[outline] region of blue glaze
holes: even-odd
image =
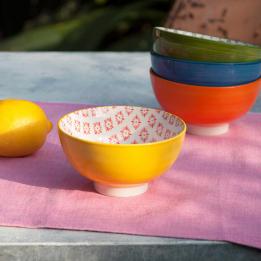
[[[152,68],[154,72],[165,79],[177,82],[196,85],[211,86],[222,86],[239,85],[247,83],[253,81],[257,79],[261,76],[261,61],[254,62],[236,63],[222,63],[200,62],[186,60],[176,59],[158,54],[154,52],[151,52],[151,58]]]

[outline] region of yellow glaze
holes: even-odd
[[[58,128],[60,140],[65,153],[70,162],[79,173],[93,181],[109,185],[122,187],[144,183],[145,183],[151,180],[167,171],[175,161],[181,149],[185,134],[186,129],[185,124],[182,132],[176,136],[169,139],[157,142],[144,144],[107,144],[79,139],[67,134],[61,130],[58,122]]]

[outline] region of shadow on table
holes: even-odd
[[[95,192],[91,181],[81,176],[74,170],[68,162],[63,153],[60,145],[50,143],[46,143],[44,147],[34,154],[28,157],[16,158],[0,158],[0,179],[12,181],[32,186],[43,187],[52,189],[77,190]]]

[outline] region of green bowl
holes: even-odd
[[[220,62],[246,62],[261,61],[261,46],[245,43],[239,41],[229,40],[228,39],[215,37],[189,32],[161,27],[155,27],[153,30],[153,36],[154,40],[153,47],[153,51],[159,54],[180,59],[185,59],[197,61]]]

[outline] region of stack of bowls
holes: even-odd
[[[258,96],[261,86],[261,47],[255,45],[214,37],[160,27],[155,27],[153,34],[154,40],[153,49],[151,56],[152,67],[150,72],[153,89],[157,99],[164,109],[179,116],[184,119],[188,126],[188,132],[199,135],[217,135],[222,134],[228,131],[230,122],[238,118],[250,110]]]

